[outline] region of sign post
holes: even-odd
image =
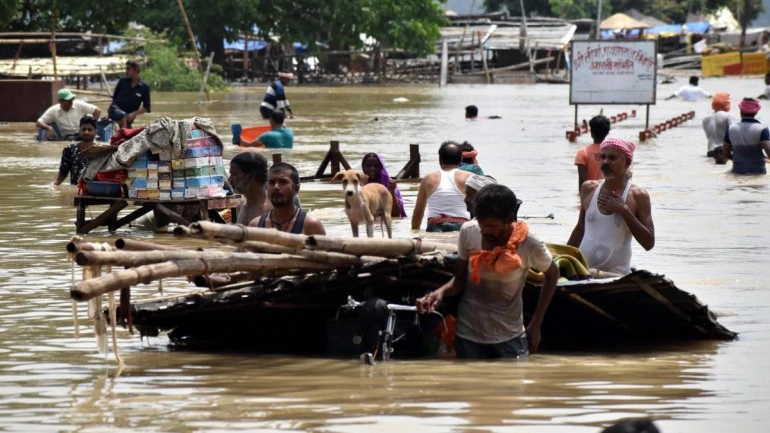
[[[649,130],[649,106],[656,104],[657,63],[657,47],[655,41],[572,41],[570,67],[570,104],[575,106],[575,125],[578,125],[577,112],[577,105],[608,105],[631,104],[646,105],[647,111],[645,128]]]

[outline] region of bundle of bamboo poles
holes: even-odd
[[[174,231],[175,237],[205,239],[213,244],[211,248],[191,249],[118,238],[113,248],[96,247],[92,244],[73,240],[66,248],[79,266],[119,266],[127,269],[116,270],[94,278],[84,280],[70,287],[70,297],[76,301],[85,301],[138,284],[176,277],[194,277],[198,284],[213,288],[219,284],[245,280],[344,269],[379,261],[407,257],[418,259],[424,255],[456,253],[456,245],[421,241],[417,239],[375,239],[296,235],[269,229],[254,228],[240,225],[226,225],[201,221],[188,226],[179,226]],[[212,278],[211,274],[226,274],[220,278]]]

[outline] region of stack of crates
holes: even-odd
[[[225,197],[224,185],[226,176],[222,155],[222,147],[215,138],[201,130],[191,130],[187,140],[183,158],[172,160],[171,151],[163,151],[157,154],[147,153],[138,158],[128,172],[128,197],[142,199],[175,200]]]

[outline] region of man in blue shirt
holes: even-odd
[[[108,111],[109,118],[119,123],[120,127],[131,127],[136,116],[145,113],[151,112],[150,91],[150,86],[139,77],[140,71],[140,65],[135,61],[128,61],[126,64],[126,77],[120,79],[117,84],[113,95],[113,99]]]
[[[260,112],[264,120],[270,118],[271,113],[275,111],[288,112],[290,117],[293,118],[293,114],[289,102],[286,97],[284,86],[288,85],[293,78],[293,74],[280,72],[278,75],[278,80],[274,81],[267,89],[260,107]]]
[[[246,147],[284,148],[291,149],[293,146],[294,132],[292,128],[286,128],[284,124],[285,116],[282,111],[274,111],[270,116],[270,123],[272,130],[261,134],[255,141],[242,141],[240,145]]]

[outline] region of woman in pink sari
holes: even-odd
[[[392,217],[406,217],[402,197],[397,185],[392,181],[381,157],[375,153],[367,153],[362,160],[362,170],[369,178],[368,182],[375,182],[384,185],[391,193],[393,200]]]

